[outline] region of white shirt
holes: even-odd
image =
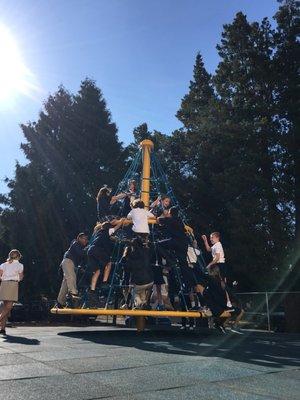
[[[187,259],[187,260],[189,264],[193,264],[197,263],[197,259],[200,254],[200,253],[199,249],[195,248],[191,246],[188,246]]]
[[[225,257],[223,248],[221,242],[217,242],[211,247],[212,255],[213,259],[217,253],[218,255],[219,253],[219,258],[218,263],[225,263]]]
[[[148,222],[148,218],[154,218],[154,216],[151,212],[144,209],[138,208],[136,208],[131,210],[127,216],[128,219],[132,219],[133,223],[133,227],[132,230],[137,233],[150,233]]]
[[[0,271],[2,271],[3,272],[1,278],[2,281],[8,281],[10,280],[19,281],[19,274],[21,274],[22,273],[24,268],[22,263],[18,262],[20,261],[14,260],[10,263],[11,262],[6,262],[0,265]]]

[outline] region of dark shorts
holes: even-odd
[[[98,270],[103,270],[106,265],[110,262],[110,256],[107,254],[103,252],[101,255],[101,257],[90,254],[88,256],[88,263],[87,261],[88,272],[95,272]]]
[[[223,280],[224,279],[228,277],[228,276],[226,263],[219,263],[216,265],[218,265],[220,272],[220,274]]]
[[[198,266],[196,263],[192,269],[193,272],[196,280],[196,284],[198,284],[204,286],[206,285],[206,279],[205,275]]]
[[[183,281],[183,282],[187,287],[187,288],[191,289],[198,284],[197,279],[194,272],[194,269],[190,267],[186,265],[181,266],[180,268]]]
[[[162,267],[159,265],[152,265],[153,274],[154,278],[154,284],[158,285],[165,284],[164,277],[163,279]]]

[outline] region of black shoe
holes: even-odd
[[[96,292],[92,290],[89,290],[87,293],[87,297],[86,301],[84,305],[84,308],[98,308],[100,307],[99,298]]]
[[[0,335],[1,334],[5,336],[6,334],[6,330],[5,329],[1,329],[0,331]]]
[[[67,297],[67,307],[72,308],[78,308],[80,307],[81,297],[77,295],[73,294],[69,294]]]
[[[217,326],[216,325],[216,329],[221,333],[225,335],[228,333],[226,332],[225,328],[221,325]]]
[[[65,306],[58,302],[56,302],[56,305],[55,303],[54,308],[61,309],[65,308]]]

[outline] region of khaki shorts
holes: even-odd
[[[5,301],[10,301],[17,302],[18,300],[18,289],[19,283],[16,281],[2,281],[0,287],[0,300]]]

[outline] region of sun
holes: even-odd
[[[33,75],[24,62],[16,41],[8,29],[5,25],[0,24],[0,102],[6,101],[12,99],[21,94],[22,95],[30,96],[36,88],[34,83]]]

